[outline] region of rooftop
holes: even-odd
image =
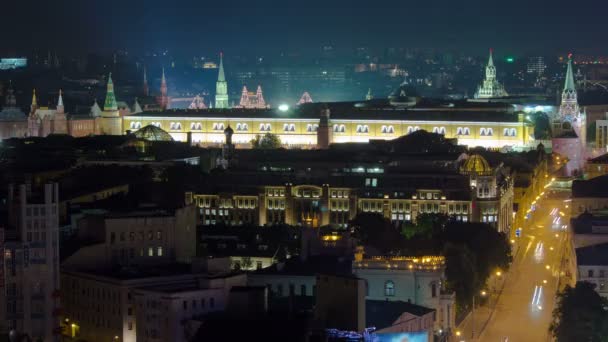
[[[423,99],[415,107],[405,108],[390,105],[389,100],[378,100],[355,102],[311,103],[303,104],[287,111],[281,111],[275,108],[267,109],[194,109],[155,111],[145,111],[141,113],[131,115],[130,118],[145,117],[172,117],[195,118],[221,118],[258,119],[262,118],[275,119],[318,119],[322,109],[329,107],[331,118],[337,120],[345,119],[352,120],[386,120],[461,121],[470,122],[474,121],[497,122],[519,122],[518,115],[512,111],[512,105],[500,103],[475,103],[463,101],[455,101],[449,102],[431,99]]]
[[[601,244],[584,247],[578,248],[576,250],[577,265],[594,266],[601,266],[608,265],[608,243]]]
[[[572,184],[572,194],[573,198],[590,197],[604,198],[608,198],[608,192],[604,189],[608,189],[608,175],[604,175],[602,176],[596,177],[589,180],[574,180]]]

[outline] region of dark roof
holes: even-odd
[[[409,313],[419,317],[434,311],[436,310],[402,301],[368,300],[366,300],[366,327],[376,327],[377,329],[381,329],[389,327],[404,313]]]
[[[374,120],[416,120],[439,121],[459,121],[518,122],[518,114],[509,110],[510,106],[502,104],[474,103],[462,102],[452,103],[443,103],[423,101],[414,107],[409,109],[391,106],[388,101],[376,102],[364,102],[357,102],[310,103],[298,106],[285,112],[273,108],[269,109],[204,109],[200,110],[184,109],[177,109],[161,111],[145,111],[141,113],[130,115],[134,117],[156,117],[223,118],[240,118],[244,119],[263,118],[281,119],[286,118],[309,119],[319,119],[322,108],[329,107],[331,119]]]
[[[79,273],[90,273],[91,275],[112,278],[118,280],[128,280],[145,278],[184,275],[192,274],[191,269],[191,265],[187,264],[173,263],[174,264],[141,266],[120,267],[108,268],[104,269],[97,267],[93,267],[89,269],[80,269],[76,271]]]
[[[589,197],[608,198],[608,191],[605,190],[608,189],[608,175],[604,175],[588,180],[574,180],[572,184],[572,196],[575,198],[585,197]]]
[[[584,247],[578,248],[576,249],[577,265],[608,265],[608,243],[601,244]]]
[[[605,234],[602,229],[597,229],[600,227],[608,227],[608,216],[602,215],[594,215],[588,212],[584,212],[577,217],[570,220],[571,226],[575,234],[587,234],[596,233]]]
[[[608,163],[608,153],[607,153],[605,154],[604,154],[594,158],[588,160],[589,163],[599,164],[603,164]]]
[[[298,275],[301,276],[314,276],[318,274],[349,275],[352,273],[352,261],[348,259],[332,256],[313,256],[302,262],[299,258],[292,258],[287,260],[282,264],[275,264],[267,268],[255,271],[254,274]]]

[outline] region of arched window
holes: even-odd
[[[463,128],[461,127],[457,127],[456,135],[463,135]]]
[[[395,285],[393,281],[391,280],[389,280],[385,282],[384,287],[385,296],[395,296]]]
[[[510,136],[510,132],[509,128],[504,128],[503,133],[504,136]]]
[[[407,131],[408,134],[410,134],[414,132],[414,127],[410,126],[408,126]]]
[[[345,125],[343,124],[342,123],[339,127],[339,132],[344,133],[345,131]]]
[[[485,128],[481,128],[480,130],[480,134],[481,136],[485,136],[486,134],[486,130]]]
[[[181,123],[177,122],[171,122],[170,125],[170,129],[173,130],[181,130]]]
[[[487,136],[492,136],[493,134],[493,129],[491,128],[487,128],[486,133]]]
[[[446,133],[446,128],[444,127],[440,127],[439,132],[439,134],[445,135]]]
[[[511,136],[515,137],[516,135],[517,137],[517,129],[513,128],[511,128]]]
[[[593,278],[594,276],[594,271],[592,270],[588,270],[588,276],[589,278]]]

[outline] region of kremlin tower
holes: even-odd
[[[161,84],[160,87],[160,95],[157,99],[158,104],[162,110],[168,109],[169,107],[169,99],[167,95],[167,86],[164,68],[162,70]]]
[[[243,87],[241,98],[239,104],[236,108],[253,109],[264,109],[269,108],[264,99],[262,89],[260,85],[258,85],[256,93],[252,93],[247,90],[246,86]]]
[[[203,98],[202,98],[198,95],[196,95],[193,100],[191,104],[189,105],[188,109],[207,109],[207,107],[204,102]]]
[[[485,78],[483,82],[479,87],[475,95],[475,99],[487,99],[494,98],[507,97],[508,95],[503,86],[503,85],[498,82],[496,78],[496,68],[494,65],[493,60],[492,49],[490,49],[489,59],[486,68],[486,74]]]
[[[586,149],[586,113],[580,110],[577,100],[577,94],[575,86],[572,68],[572,56],[571,53],[568,57],[566,76],[561,98],[561,102],[557,116],[553,119],[552,126],[553,133],[552,146],[554,152],[569,159],[563,170],[565,176],[575,176],[580,174],[584,168]]]
[[[313,101],[309,93],[305,91],[298,102],[297,105],[299,105],[307,103],[312,103]]]
[[[100,133],[106,135],[122,135],[122,119],[120,116],[114,92],[114,88],[112,78],[110,72],[108,79],[107,86],[106,97],[102,113],[101,112]]]
[[[225,77],[224,69],[223,64],[223,53],[220,53],[220,62],[217,82],[216,83],[215,108],[222,109],[229,108],[228,96],[227,83]]]

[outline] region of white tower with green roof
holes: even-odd
[[[229,108],[228,95],[227,86],[227,82],[225,76],[223,65],[223,53],[220,53],[220,62],[219,67],[218,78],[216,84],[215,108]]]
[[[494,65],[493,60],[492,49],[490,49],[489,59],[486,68],[486,74],[485,78],[475,94],[475,98],[480,99],[499,98],[508,96],[508,94],[505,90],[502,84],[499,83],[496,78],[496,68]]]

